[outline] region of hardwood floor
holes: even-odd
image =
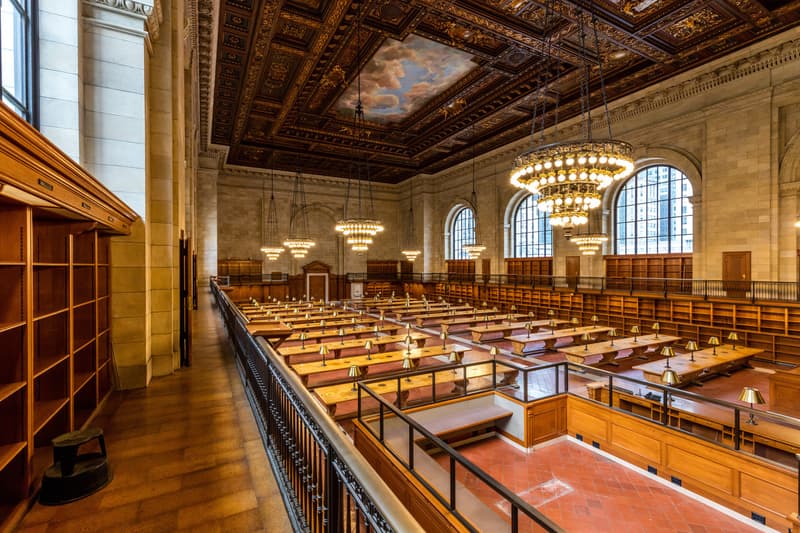
[[[109,485],[97,493],[73,503],[50,507],[36,504],[24,518],[19,532],[120,531],[155,532],[191,529],[205,531],[264,531],[272,533],[292,530],[239,377],[225,340],[225,332],[209,293],[201,289],[200,308],[194,315],[193,366],[167,377],[154,379],[147,389],[113,393],[92,425],[103,428],[114,478]]]

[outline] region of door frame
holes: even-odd
[[[312,276],[317,277],[324,277],[325,299],[326,304],[329,300],[329,273],[307,272],[306,275],[306,293],[309,299],[311,298],[310,289],[310,279]]]

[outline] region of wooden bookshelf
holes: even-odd
[[[229,276],[231,284],[261,283],[262,279],[262,261],[249,259],[224,259],[218,261],[217,276]]]
[[[628,289],[630,278],[653,278],[692,279],[692,254],[659,254],[657,255],[610,255],[604,256],[606,273],[607,287],[611,289]],[[659,290],[662,285],[660,281],[654,281],[651,287],[642,287],[646,289]]]
[[[552,276],[552,257],[537,257],[533,258],[505,258],[506,272],[509,277],[516,276],[526,279],[541,277],[547,277]]]
[[[0,530],[12,529],[40,480],[44,468],[52,461],[51,438],[81,427],[111,390],[109,315],[110,234],[127,234],[137,215],[5,106],[0,105],[0,167],[4,170],[0,185],[0,370]]]

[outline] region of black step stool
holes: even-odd
[[[52,439],[54,464],[47,469],[43,478],[39,501],[45,505],[58,505],[81,499],[103,488],[111,481],[111,477],[102,428],[88,428],[64,434]],[[101,452],[78,454],[79,446],[98,439]]]

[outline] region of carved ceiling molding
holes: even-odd
[[[211,122],[211,115],[213,111],[213,88],[215,56],[215,50],[213,45],[216,41],[217,31],[217,25],[214,20],[215,0],[197,0],[197,47],[199,62],[199,99],[200,121],[200,144],[199,149],[202,151],[207,149],[210,136],[209,126]]]
[[[264,23],[264,21],[271,21],[276,19],[282,2],[275,0],[265,0],[260,13],[256,18],[256,27],[258,28],[250,56],[246,77],[242,86],[239,109],[235,120],[231,137],[231,144],[237,144],[241,141],[246,123],[249,118],[251,106],[264,71],[270,44],[276,30],[275,25]]]
[[[233,178],[246,178],[250,179],[255,178],[260,179],[269,178],[272,174],[269,169],[260,169],[235,165],[224,165],[221,171],[225,176]],[[324,176],[316,174],[310,174],[303,172],[303,179],[304,185],[312,184],[316,185],[333,186],[342,188],[347,186],[348,179],[329,176]],[[399,188],[397,184],[377,182],[373,181],[371,185],[374,192],[394,193]],[[295,173],[278,170],[274,172],[276,178],[282,178],[288,180],[294,179]]]

